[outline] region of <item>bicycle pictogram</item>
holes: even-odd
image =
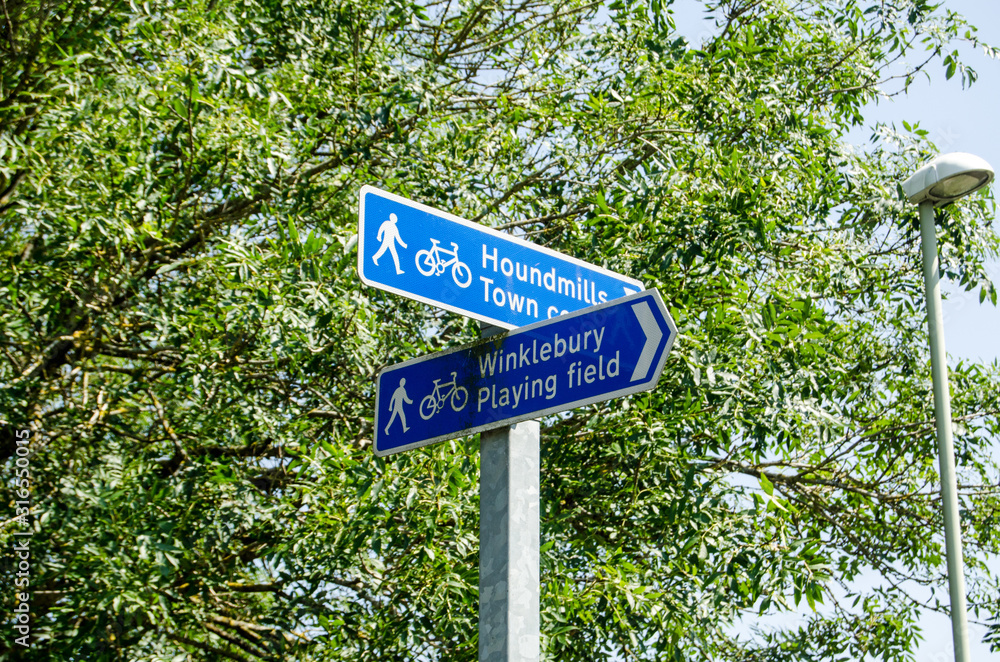
[[[431,238],[432,248],[418,251],[415,259],[416,265],[421,274],[428,276],[443,274],[447,267],[451,265],[451,275],[456,285],[462,288],[468,287],[472,281],[471,269],[457,258],[458,246],[456,242],[451,242],[452,250],[442,248],[438,240]]]
[[[419,409],[420,415],[424,420],[428,420],[441,410],[450,399],[450,407],[456,412],[462,410],[468,402],[469,393],[467,389],[456,384],[457,378],[457,372],[451,372],[452,380],[441,385],[440,379],[433,380],[434,388],[433,392],[422,399]]]

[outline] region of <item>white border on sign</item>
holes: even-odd
[[[468,436],[484,431],[528,420],[536,419],[552,414],[652,389],[656,385],[677,335],[676,325],[665,306],[657,289],[651,289],[522,327],[507,333],[488,337],[454,348],[415,358],[385,368],[376,375],[376,408],[374,420],[375,432],[372,447],[376,456],[384,457],[447,440]],[[416,364],[436,359],[442,356],[466,350],[504,338],[510,338],[552,323],[591,314],[611,306],[625,305],[633,300],[649,295],[663,316],[670,332],[665,347],[651,376],[640,382],[622,389],[559,405],[546,409],[506,418],[402,446],[381,452],[376,445],[380,421],[378,389],[384,374]]]
[[[642,292],[646,286],[640,281],[517,237],[405,198],[370,185],[363,185],[360,191],[358,245],[358,274],[364,284],[475,319],[509,330],[519,328],[509,322],[493,318],[406,291],[368,278],[365,273],[364,246],[365,227],[364,223],[365,193],[373,193],[398,203],[461,225],[476,231],[492,236],[501,241],[505,241],[593,271],[625,282]]]

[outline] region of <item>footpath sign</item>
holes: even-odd
[[[374,453],[382,456],[650,389],[656,384],[676,335],[676,327],[656,290],[648,290],[480,341],[468,346],[429,355],[385,368],[377,377]]]
[[[644,290],[641,282],[478,224],[367,185],[361,188],[359,211],[358,273],[366,284],[508,329],[516,328],[609,301]]]

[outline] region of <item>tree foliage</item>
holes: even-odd
[[[369,183],[633,276],[660,290],[681,332],[659,386],[651,393],[581,409],[543,422],[543,647],[548,660],[904,660],[914,651],[918,605],[941,609],[945,574],[916,215],[897,184],[934,151],[919,127],[875,127],[864,151],[848,146],[847,131],[864,125],[865,104],[902,90],[929,65],[974,82],[951,44],[977,38],[962,18],[925,0],[710,0],[703,5],[715,26],[696,44],[677,34],[669,2],[225,0],[96,4],[65,0],[0,0],[0,298],[0,455],[4,463],[5,550],[13,539],[15,430],[31,429],[33,648],[26,653],[4,639],[6,660],[470,660],[477,650],[478,448],[474,437],[378,460],[371,452],[373,377],[382,366],[473,338],[470,321],[360,286],[354,267],[358,189]],[[1000,426],[999,367],[961,363],[951,373],[970,601],[981,619],[997,623],[1000,590],[984,561],[1000,550],[998,468],[990,449]],[[992,198],[978,197],[938,212],[944,273],[996,304],[983,261],[999,248]],[[732,624],[809,607],[808,625],[738,638]]]

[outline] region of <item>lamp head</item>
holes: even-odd
[[[994,179],[994,172],[990,165],[980,157],[966,153],[956,152],[937,157],[919,169],[903,183],[904,192],[910,201],[917,204],[930,201],[936,206],[946,205],[987,185]]]

